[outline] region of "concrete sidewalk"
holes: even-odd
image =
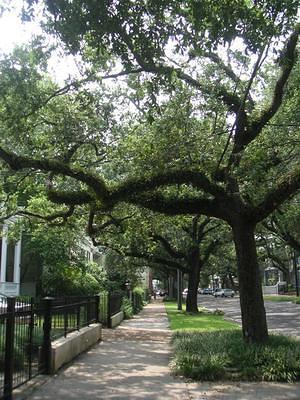
[[[125,400],[129,399],[136,400],[194,400],[300,400],[300,384],[238,383],[198,383],[186,382],[182,379],[171,377],[168,365],[171,355],[169,341],[171,334],[168,328],[168,321],[163,303],[157,301],[146,306],[142,312],[133,319],[125,321],[117,328],[113,330],[104,330],[103,341],[77,358],[57,375],[43,380],[36,388],[21,392],[16,399],[47,400],[79,400],[86,399]]]

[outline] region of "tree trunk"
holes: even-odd
[[[200,277],[200,271],[201,267],[199,257],[199,247],[194,247],[190,252],[188,259],[190,270],[188,278],[188,292],[186,302],[186,311],[196,313],[198,312],[197,300],[198,288]]]
[[[262,292],[261,277],[257,257],[254,231],[255,227],[251,224],[243,221],[233,226],[233,232],[237,258],[241,310],[242,320],[242,328],[244,337],[247,342],[262,342],[266,340],[268,336],[266,317]]]

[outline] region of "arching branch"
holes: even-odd
[[[186,258],[185,254],[177,250],[173,247],[172,246],[167,239],[162,236],[158,234],[153,234],[152,236],[153,240],[160,243],[166,251],[172,258],[179,259],[184,259]]]
[[[39,170],[47,172],[52,172],[73,178],[76,180],[86,184],[88,186],[94,190],[98,197],[102,199],[106,199],[108,195],[108,191],[105,185],[103,180],[90,173],[77,169],[71,167],[65,163],[60,161],[47,159],[36,159],[29,157],[18,155],[16,153],[6,150],[2,147],[0,147],[0,156],[13,170],[17,170],[30,169]]]
[[[264,199],[255,209],[253,216],[253,220],[260,222],[279,207],[283,202],[291,197],[295,193],[300,190],[300,166],[296,167],[292,173],[289,173],[281,177],[276,186],[267,193]]]
[[[268,108],[265,109],[260,115],[260,116],[254,119],[247,132],[247,135],[245,135],[241,144],[243,147],[247,145],[255,139],[261,131],[268,123],[276,113],[280,107],[283,101],[285,88],[291,72],[296,62],[297,58],[297,53],[296,48],[300,31],[300,24],[298,24],[295,30],[291,35],[288,40],[280,58],[279,62],[281,66],[281,73],[275,85],[272,100]]]

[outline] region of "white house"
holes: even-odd
[[[9,226],[15,222],[15,219],[12,218],[5,221],[0,228],[1,231],[0,244],[1,253],[0,254],[1,265],[0,276],[0,293],[9,296],[16,296],[20,294],[20,275],[21,253],[21,238],[17,241],[10,240],[8,236],[8,232]]]
[[[20,238],[16,241],[9,238],[8,232],[10,227],[16,222],[17,218],[11,218],[4,221],[4,222],[0,227],[0,261],[1,265],[0,278],[0,293],[9,296],[29,295],[35,297],[36,293],[36,288],[37,282],[42,271],[39,258],[25,253],[26,241],[28,241],[28,235],[23,236],[23,241],[22,236],[20,232]],[[87,261],[93,261],[97,263],[100,263],[102,255],[92,243],[89,238],[83,238],[79,244],[82,249],[84,257]]]

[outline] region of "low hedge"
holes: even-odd
[[[175,333],[172,340],[175,356],[171,364],[172,369],[174,373],[197,380],[218,380],[222,379],[237,380],[269,381],[292,382],[300,379],[300,341],[295,338],[278,335],[271,335],[266,343],[262,344],[248,344],[244,342],[241,331],[230,330],[228,331],[202,332],[179,332]]]

